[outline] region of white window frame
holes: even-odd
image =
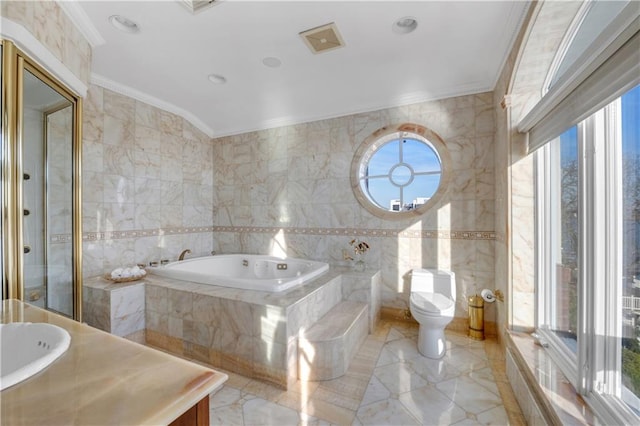
[[[554,360],[601,420],[608,424],[637,424],[640,419],[622,400],[621,351],[622,325],[622,293],[619,282],[622,271],[622,204],[624,195],[622,190],[621,113],[621,99],[618,99],[578,124],[579,195],[578,296],[577,354],[573,354],[547,326],[550,316],[554,314],[553,303],[553,289],[556,272],[557,239],[553,238],[560,215],[551,184],[559,171],[559,144],[553,141],[536,152],[537,301],[537,331],[549,343],[548,350]]]

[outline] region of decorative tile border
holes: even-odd
[[[119,239],[136,238],[159,236],[169,235],[188,234],[209,232],[213,232],[215,227],[209,226],[203,226],[199,227],[177,227],[171,228],[151,229],[120,231],[90,232],[83,233],[83,241],[95,241]]]
[[[496,231],[464,231],[430,230],[403,230],[381,229],[337,228],[298,228],[276,227],[230,226],[203,226],[201,227],[177,227],[173,228],[96,232],[87,232],[83,234],[83,241],[97,241],[158,236],[212,232],[251,233],[258,234],[275,234],[279,232],[290,235],[331,236],[366,237],[373,238],[409,238],[432,239],[473,240],[497,240]],[[61,239],[62,235],[57,235],[54,237]],[[57,240],[54,242],[63,242]]]
[[[428,230],[403,230],[381,229],[336,228],[294,228],[272,227],[245,227],[221,226],[213,228],[215,232],[231,232],[240,233],[244,232],[257,233],[276,233],[282,231],[286,234],[301,235],[353,236],[362,237],[392,237],[432,239],[453,239],[476,240],[496,240],[496,233],[492,231],[450,231]]]

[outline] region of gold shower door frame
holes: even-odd
[[[72,179],[72,264],[73,320],[82,321],[82,260],[81,177],[82,99],[60,83],[42,67],[31,60],[10,41],[1,39],[2,48],[2,84],[1,91],[2,113],[1,121],[2,141],[2,226],[3,230],[2,251],[3,260],[2,295],[4,299],[12,299],[24,300],[24,261],[23,214],[24,208],[22,191],[23,173],[23,143],[24,71],[28,71],[70,102],[73,106]]]

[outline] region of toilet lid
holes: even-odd
[[[411,303],[417,308],[428,313],[439,314],[450,309],[454,306],[454,301],[451,299],[441,294],[422,292],[412,292],[410,298]]]

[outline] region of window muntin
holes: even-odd
[[[374,151],[359,177],[361,188],[370,201],[382,209],[392,209],[396,211],[413,209],[429,200],[438,189],[442,168],[438,154],[428,141],[407,137],[397,137],[385,143]]]
[[[389,219],[400,219],[417,214],[421,214],[438,200],[446,190],[450,160],[444,144],[438,135],[428,129],[418,125],[405,123],[380,129],[364,140],[356,152],[352,163],[351,180],[355,196],[362,206],[376,216]]]
[[[634,310],[632,297],[640,296],[637,284],[640,260],[640,109],[638,105],[639,85],[605,108],[545,146],[538,156],[540,163],[538,178],[538,240],[539,256],[538,293],[539,331],[549,339],[550,350],[574,385],[604,418],[620,423],[638,423],[640,419],[640,351],[638,346],[640,309]],[[575,288],[575,295],[563,300],[563,290]],[[575,340],[562,335],[575,328]]]

